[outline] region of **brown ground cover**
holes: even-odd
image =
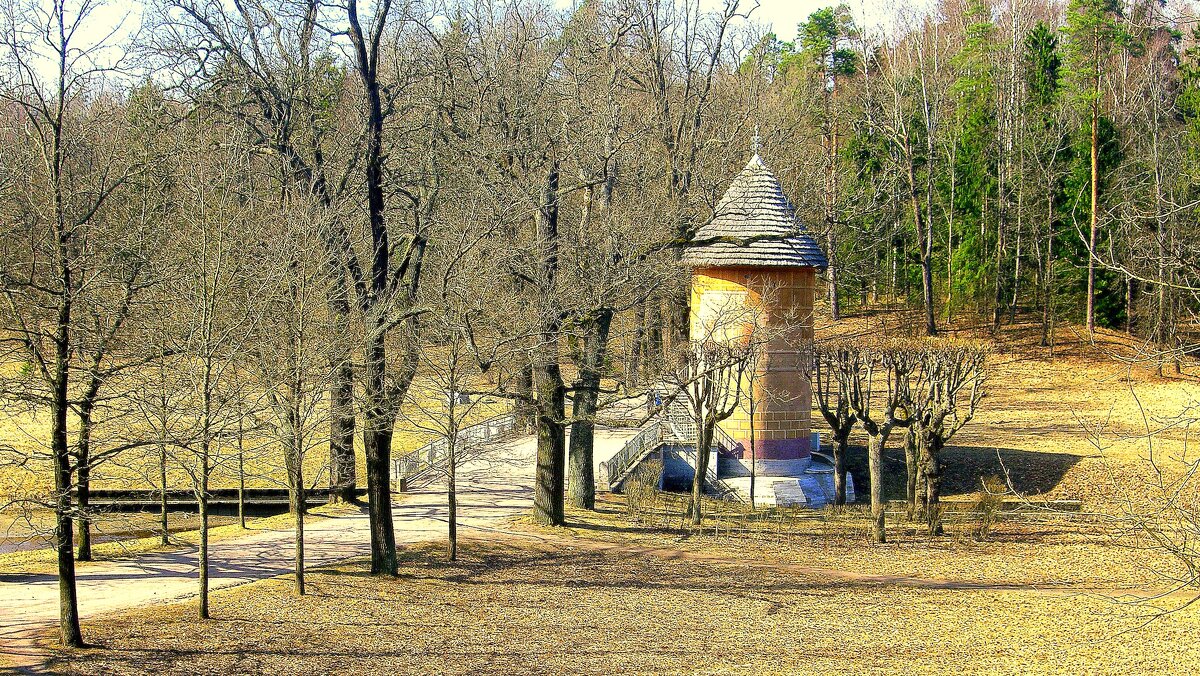
[[[368,577],[359,561],[310,573],[310,596],[294,597],[289,580],[280,578],[215,593],[212,622],[197,623],[192,605],[180,604],[104,617],[85,626],[86,634],[103,647],[60,656],[49,666],[56,672],[80,674],[269,673],[869,673],[1176,673],[1200,662],[1200,646],[1192,639],[1200,622],[1200,611],[1187,609],[1143,627],[1148,609],[1094,595],[993,585],[970,589],[891,583],[752,565],[756,553],[745,548],[729,559],[669,558],[641,551],[597,550],[585,541],[469,542],[459,563],[445,564],[440,546],[428,545],[406,550],[398,579]]]
[[[1124,536],[1119,517],[1147,493],[1146,430],[1200,399],[1200,385],[1189,363],[1181,377],[1136,364],[1137,346],[1118,334],[1101,333],[1095,347],[1064,330],[1052,359],[1029,325],[1007,329],[993,357],[990,394],[980,415],[946,451],[945,495],[957,505],[947,517],[947,536],[934,539],[896,513],[890,514],[887,545],[869,545],[863,506],[824,512],[776,510],[748,518],[741,509],[713,505],[702,529],[683,528],[678,504],[669,499],[630,510],[624,496],[606,496],[598,513],[572,513],[568,529],[545,530],[523,523],[528,539],[467,543],[461,563],[443,563],[439,544],[408,549],[397,580],[370,578],[361,561],[316,570],[309,577],[311,596],[296,599],[286,578],[215,593],[213,622],[197,624],[187,603],[99,618],[84,629],[103,649],[59,654],[51,668],[70,673],[515,673],[1187,673],[1200,666],[1200,604],[1158,617],[1190,600],[1183,592],[1146,604],[1131,601],[1168,588],[1178,564]],[[971,506],[983,478],[1006,473],[1022,495],[1082,500],[1080,514],[1007,514],[985,539],[978,536],[981,516]],[[1187,437],[1175,430],[1156,435],[1163,469],[1177,471],[1188,457]],[[839,324],[839,331],[867,333],[887,328],[888,317],[864,316]],[[901,498],[899,437],[888,451],[890,499]],[[980,338],[978,328],[959,327],[958,337]],[[866,466],[863,452],[855,450],[850,467]]]

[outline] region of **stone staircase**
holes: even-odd
[[[621,492],[625,481],[643,461],[651,457],[665,459],[667,449],[694,469],[696,465],[695,439],[696,426],[685,403],[676,399],[658,416],[645,425],[609,460],[600,464],[599,482],[615,492]],[[820,453],[813,453],[814,462],[798,476],[779,477],[758,476],[755,483],[754,505],[768,506],[823,508],[833,502],[834,490],[832,459]],[[720,476],[717,471],[720,464],[714,455],[709,464],[706,489],[709,494],[747,503],[751,501],[749,476]],[[737,443],[718,427],[713,440],[713,450],[733,450]],[[847,501],[854,501],[854,479],[847,474]]]

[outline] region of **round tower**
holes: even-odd
[[[804,343],[812,338],[816,273],[828,265],[824,253],[797,219],[794,206],[785,195],[779,181],[756,153],[722,196],[712,220],[697,231],[697,245],[688,248],[681,259],[691,270],[691,339],[743,340],[755,331],[760,348],[750,389],[748,377],[742,385],[753,392],[753,417],[748,404],[752,401],[743,393],[743,406],[719,426],[742,447],[739,458],[721,463],[723,475],[748,472],[751,459],[751,416],[754,430],[753,457],[757,474],[764,476],[793,476],[803,472],[811,460],[811,390],[804,362]]]

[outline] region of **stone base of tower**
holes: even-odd
[[[729,489],[743,502],[760,507],[771,506],[821,508],[833,502],[834,486],[832,467],[829,457],[821,456],[817,462],[812,453],[820,447],[819,433],[812,433],[809,438],[780,447],[762,449],[756,441],[757,458],[751,458],[748,452],[738,455],[722,453],[718,458],[718,476],[724,486]],[[847,498],[851,503],[854,499],[853,478],[847,473]],[[765,457],[767,452],[784,450],[790,457]],[[743,449],[749,444],[742,441]]]
[[[753,461],[749,458],[744,459],[724,457],[719,457],[718,474],[720,479],[755,476],[764,477],[791,477],[798,476],[806,472],[812,464],[812,456],[808,456],[800,458],[781,460],[758,459]]]

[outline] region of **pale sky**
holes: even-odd
[[[892,24],[894,14],[884,8],[897,4],[888,0],[757,0],[758,6],[751,14],[751,20],[769,27],[781,40],[790,41],[795,37],[797,25],[817,9],[836,5],[845,2],[850,8],[860,26],[867,28],[881,28],[885,24]],[[723,0],[701,0],[701,7],[716,9],[723,5]],[[576,4],[577,0],[554,0],[560,7],[569,7]],[[910,0],[905,4],[925,6],[931,4],[933,0]],[[754,6],[756,0],[743,0],[743,11]]]
[[[923,7],[932,4],[935,0],[742,0],[742,11],[753,9],[750,20],[772,30],[781,40],[788,41],[795,39],[797,24],[806,19],[811,12],[822,7],[832,6],[844,1],[851,8],[859,27],[889,35],[893,26],[896,6]],[[77,45],[90,44],[92,40],[107,36],[116,38],[115,44],[120,45],[139,24],[143,7],[150,0],[100,0],[100,4],[90,19],[86,22],[77,38]],[[723,0],[698,0],[705,10],[715,10],[723,6]],[[549,0],[561,8],[570,8],[580,0]],[[113,36],[108,36],[119,22],[125,28]],[[68,0],[68,12],[72,13],[78,6],[77,2]],[[33,0],[46,6],[51,0]],[[38,64],[37,69],[42,70],[42,64]]]

